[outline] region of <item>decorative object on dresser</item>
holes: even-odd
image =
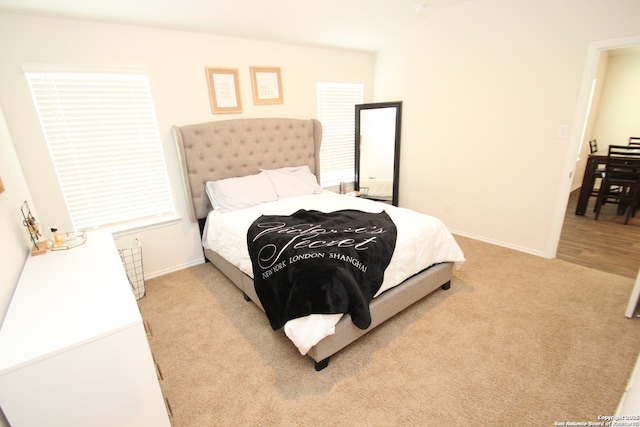
[[[60,233],[54,228],[51,229],[52,234],[52,238],[48,240],[48,248],[55,251],[60,250],[66,250],[71,249],[86,243],[87,237],[86,232],[81,231],[79,232],[74,232]]]
[[[32,214],[27,201],[25,201],[21,207],[21,211],[23,218],[23,225],[26,229],[29,235],[30,240],[32,244],[31,254],[32,256],[44,254],[47,250],[47,241],[39,241],[40,237],[42,237],[42,233],[39,224]]]
[[[448,289],[454,264],[460,265],[465,257],[451,234],[439,220],[417,212],[358,197],[348,197],[324,190],[319,185],[319,153],[322,136],[322,126],[316,119],[257,118],[219,121],[172,128],[180,156],[189,214],[192,221],[198,221],[202,232],[205,256],[243,292],[246,298],[265,311],[256,292],[247,242],[247,232],[252,222],[262,215],[290,215],[299,210],[331,212],[347,209],[376,213],[386,211],[398,228],[398,242],[381,287],[370,304],[371,324],[367,329],[358,328],[347,313],[313,314],[288,321],[283,330],[301,352],[313,358],[317,371],[326,367],[331,356],[388,319],[438,288]]]
[[[140,312],[132,293],[111,234],[102,231],[89,233],[87,243],[73,250],[52,252],[43,257],[29,257],[26,262],[0,331],[0,406],[11,426],[70,426],[74,425],[109,426],[170,426],[169,419]]]

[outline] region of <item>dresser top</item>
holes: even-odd
[[[0,374],[16,369],[25,364],[45,358],[132,326],[141,322],[141,316],[112,236],[109,232],[100,231],[87,233],[87,243],[68,250],[49,251],[45,254],[29,257],[26,262],[0,330]]]

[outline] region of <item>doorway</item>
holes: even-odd
[[[584,142],[590,135],[593,127],[594,113],[597,109],[599,97],[594,95],[594,80],[602,73],[600,59],[603,52],[621,49],[640,49],[640,35],[623,39],[617,39],[593,43],[590,46],[573,129],[580,129],[572,139],[568,152],[567,165],[575,176],[562,192],[564,213],[556,218],[559,232],[556,253],[557,258],[634,278],[637,274],[640,263],[640,257],[630,250],[632,243],[638,241],[638,221],[636,217],[633,230],[617,223],[605,224],[605,218],[596,222],[593,218],[593,199],[590,203],[585,217],[575,216],[575,187],[580,185],[589,149]],[[602,247],[602,232],[605,236],[615,234],[614,238],[608,239],[609,246]],[[621,140],[622,136],[614,136],[615,141]],[[608,226],[607,231],[598,230]],[[580,160],[576,161],[577,152]],[[610,141],[604,141],[607,146]]]

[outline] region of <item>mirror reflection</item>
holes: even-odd
[[[360,192],[360,196],[393,204],[398,206],[398,184],[401,113],[402,102],[393,102],[362,104],[356,105],[355,117],[356,121],[356,145],[355,149],[356,167],[356,175],[355,189]]]

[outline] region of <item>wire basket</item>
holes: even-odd
[[[119,253],[132,290],[137,300],[145,296],[145,291],[143,267],[142,256],[142,243],[139,239],[134,238],[130,247],[118,248]]]

